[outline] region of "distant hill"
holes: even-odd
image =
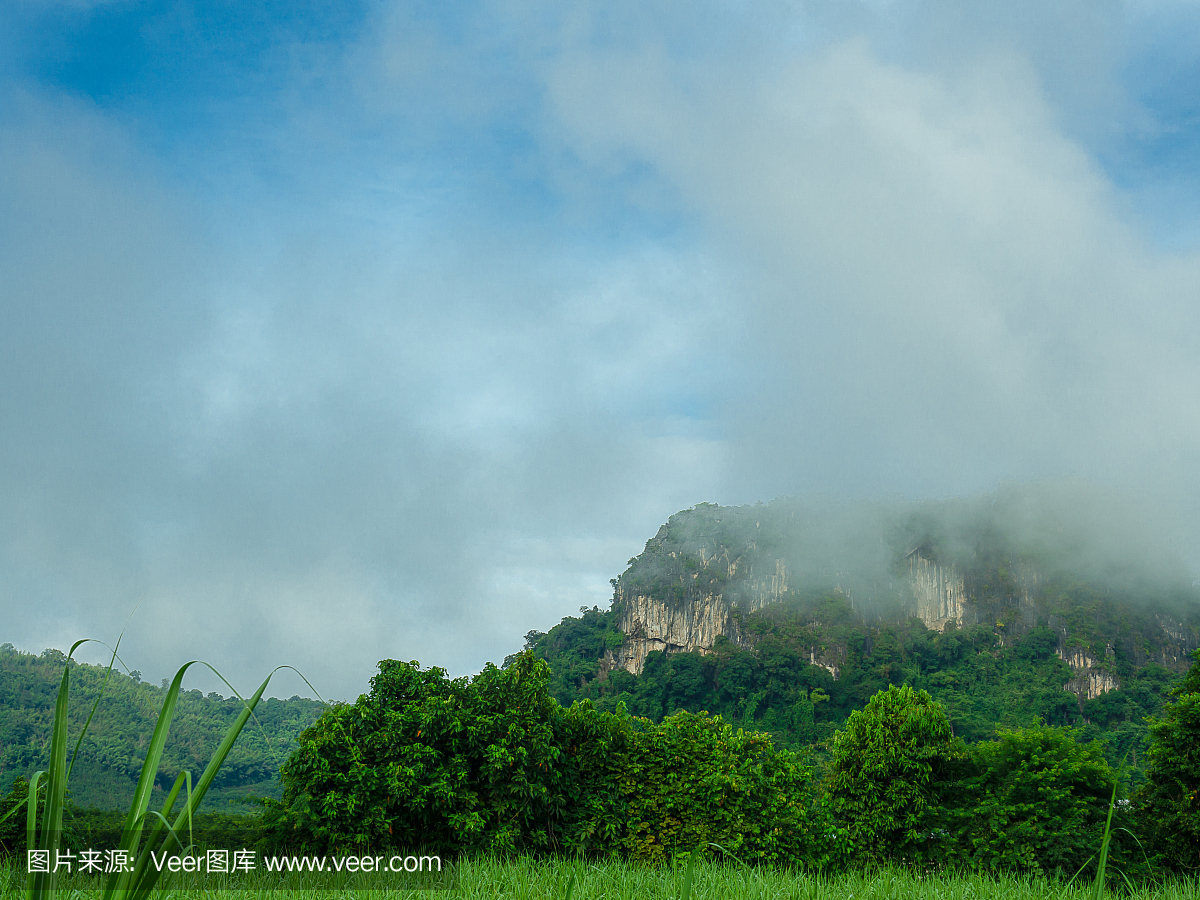
[[[733,508],[702,504],[672,516],[614,583],[613,605],[565,619],[547,633],[530,632],[526,644],[550,662],[560,703],[588,697],[607,709],[623,701],[631,712],[656,719],[677,709],[707,710],[749,727],[770,731],[785,746],[804,746],[826,737],[875,692],[891,683],[922,687],[946,704],[957,732],[969,740],[991,738],[999,728],[1044,723],[1081,726],[1087,736],[1105,739],[1116,762],[1127,752],[1135,761],[1145,748],[1145,716],[1154,714],[1200,644],[1200,594],[1190,583],[1185,568],[1133,520],[1095,497],[1012,489],[985,497],[942,503],[823,505],[790,500]]]
[[[127,810],[165,694],[165,688],[141,682],[138,678],[113,671],[104,690],[104,696],[89,727],[70,780],[70,798],[77,806]],[[37,656],[16,651],[11,644],[0,645],[0,793],[7,793],[13,779],[47,766],[55,700],[66,659],[61,651],[49,649]],[[325,706],[316,701],[294,697],[288,700],[264,699],[236,743],[203,805],[205,811],[246,812],[245,798],[280,795],[279,768],[293,750],[298,734],[315,720]],[[155,800],[160,803],[179,772],[189,768],[197,779],[223,736],[242,708],[241,701],[193,690],[181,693],[171,726],[156,787]],[[105,667],[72,663],[69,746],[73,745],[104,681]]]

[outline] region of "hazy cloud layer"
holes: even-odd
[[[1196,570],[1200,259],[1194,213],[1195,101],[1156,70],[1195,71],[1197,54],[1181,37],[1194,12],[1173,4],[1024,6],[1001,17],[984,4],[814,4],[761,8],[483,3],[451,14],[439,5],[369,4],[351,14],[255,5],[236,23],[189,4],[108,4],[52,20],[34,4],[6,14],[0,38],[38,47],[6,62],[0,118],[0,590],[10,642],[34,651],[82,636],[114,637],[136,602],[125,646],[128,663],[156,680],[190,657],[208,658],[243,688],[276,663],[297,664],[326,696],[353,697],[384,655],[470,672],[519,648],[521,635],[609,597],[609,581],[673,511],[702,500],[736,503],[815,492],[838,497],[946,497],[1031,479],[1083,479],[1140,499]]]

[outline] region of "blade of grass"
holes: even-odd
[[[679,900],[690,900],[696,860],[704,850],[703,845],[695,848],[689,856],[682,883],[679,896]]]
[[[275,673],[286,666],[277,667],[268,675],[227,732],[193,792],[190,772],[181,772],[161,812],[152,814],[159,820],[141,854],[137,853],[146,821],[148,806],[186,671],[198,661],[190,661],[179,669],[164,699],[124,826],[120,849],[140,863],[127,871],[112,873],[102,895],[105,900],[123,900],[128,897],[145,898],[158,879],[158,869],[145,866],[151,850],[172,840],[184,849],[177,830],[186,819],[191,848],[193,815]],[[53,900],[57,887],[57,858],[62,839],[62,824],[67,783],[84,737],[99,704],[117,655],[116,646],[102,685],[71,756],[70,769],[67,764],[67,743],[70,673],[74,651],[89,639],[74,642],[68,655],[55,706],[49,769],[36,772],[30,785],[26,817],[27,847],[45,854],[48,872],[26,872],[26,900]],[[168,820],[184,783],[187,787],[187,799],[173,826]],[[42,814],[40,838],[38,834],[37,796],[43,782],[47,792]],[[202,663],[227,683],[222,675],[206,663]],[[160,838],[164,826],[167,833]]]
[[[1098,863],[1098,869],[1092,892],[1092,900],[1100,900],[1104,892],[1106,880],[1106,872],[1110,846],[1112,838],[1112,820],[1116,805],[1116,797],[1119,781],[1114,781],[1113,789],[1104,832],[1102,839]]]
[[[27,893],[30,900],[53,894],[57,880],[57,855],[61,845],[63,817],[67,784],[81,745],[102,696],[116,658],[120,641],[119,637],[113,652],[101,689],[86,720],[67,765],[66,748],[69,724],[68,717],[70,672],[73,662],[73,655],[79,646],[93,639],[83,639],[75,642],[68,652],[56,702],[49,769],[39,774],[45,775],[46,787],[46,801],[43,811],[40,842],[36,837],[36,827],[27,827],[27,848],[47,852],[50,872],[29,873]],[[30,823],[36,822],[36,790],[31,789]]]
[[[282,667],[278,667],[270,673],[252,697],[245,703],[242,711],[226,733],[201,777],[194,791],[190,791],[183,810],[179,813],[170,832],[175,835],[185,818],[190,821],[193,813],[199,806],[236,740],[247,722],[274,674]],[[158,879],[158,869],[144,864],[155,841],[148,841],[139,858],[135,873],[121,873],[111,880],[102,895],[102,900],[140,900],[150,893]],[[190,662],[181,669],[172,685],[173,697],[170,690],[159,721],[162,726],[169,701],[172,712],[184,671],[194,663]],[[137,819],[131,819],[131,845],[136,842],[144,823],[144,815]],[[160,737],[157,726],[151,743],[156,767],[162,746],[154,748],[154,741]],[[173,791],[172,806],[179,789],[177,784]],[[145,766],[150,766],[151,756],[149,752]],[[160,739],[165,741],[165,728]],[[144,766],[143,777],[147,774]]]
[[[40,770],[33,774],[30,783],[26,819],[27,839],[26,843],[28,860],[28,850],[37,849],[37,795],[45,772]],[[33,900],[38,886],[38,874],[31,871],[27,864],[26,889],[27,900]]]
[[[30,900],[36,900],[53,893],[57,880],[57,854],[61,845],[61,832],[66,789],[66,752],[68,724],[68,709],[70,674],[73,654],[80,645],[87,642],[86,639],[75,642],[68,653],[56,701],[49,766],[46,775],[47,782],[45,806],[42,817],[41,834],[36,844],[30,843],[28,847],[34,847],[48,854],[50,872],[34,873],[29,888]]]
[[[226,758],[269,684],[271,679],[280,667],[272,671],[249,700],[245,702],[242,712],[230,727],[214,754],[196,786],[195,791],[190,794],[185,808],[180,817],[186,814],[189,818],[202,801],[207,791],[216,777]]]
[[[78,757],[80,747],[105,691],[115,662],[117,658],[122,633],[112,650],[112,655],[99,691],[81,731],[72,753],[66,775],[68,782],[74,765]]]
[[[154,730],[149,745],[123,831],[120,848],[132,856],[136,856],[142,828],[175,708],[181,688],[183,677],[196,660],[187,663],[178,670],[167,692]]]
[[[1098,868],[1091,892],[1092,900],[1100,900],[1104,892],[1107,869],[1109,850],[1112,838],[1112,821],[1116,805],[1116,796],[1120,782],[1118,778],[1114,783],[1099,853],[1090,856],[1066,884],[1065,889],[1069,890],[1093,859],[1098,859]],[[1124,758],[1120,764],[1124,766]]]
[[[165,850],[167,838],[161,836],[164,826],[174,837],[174,832],[167,818],[172,810],[184,783],[184,773],[179,774],[165,802],[161,813],[153,812],[147,814],[155,818],[155,823],[147,839],[141,843],[142,849],[134,864],[131,872],[116,873],[108,880],[115,895],[123,896],[130,884],[136,884],[142,879],[146,877],[145,873],[151,862],[151,853],[159,847],[160,841]],[[176,843],[181,845],[176,835]]]
[[[332,705],[323,698],[317,690],[300,671],[289,665],[282,665],[272,671],[271,676],[283,669],[292,670],[308,686],[318,700],[327,707]],[[223,675],[211,666],[204,663],[225,685],[233,695],[245,705],[247,701]],[[251,716],[260,734],[268,748],[273,750],[273,745],[270,736],[254,712],[252,707]],[[284,760],[277,756],[275,758],[276,763],[282,766]],[[357,753],[357,748],[351,740],[353,752]]]

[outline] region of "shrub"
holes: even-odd
[[[450,854],[482,852],[581,852],[605,857],[625,853],[644,860],[664,860],[671,854],[715,842],[744,860],[824,862],[827,827],[814,825],[808,797],[809,771],[793,754],[775,750],[767,735],[735,731],[718,718],[681,713],[658,724],[629,716],[621,706],[615,714],[597,711],[585,700],[565,710],[549,695],[549,666],[526,650],[502,670],[490,665],[473,680],[448,678],[442,669],[421,670],[417,665],[384,660],[369,692],[353,704],[333,708],[301,736],[300,746],[283,768],[284,799],[269,805],[264,825],[268,845],[312,852],[373,848],[428,849]]]
[[[929,835],[939,806],[939,791],[943,788],[955,762],[966,756],[962,744],[953,737],[946,711],[925,692],[892,685],[874,695],[864,709],[851,714],[843,729],[834,734],[827,790],[831,809],[837,823],[846,829],[852,855],[863,861],[880,861],[890,858],[905,861],[929,858]]]
[[[1139,793],[1140,818],[1157,854],[1164,863],[1178,869],[1195,870],[1200,867],[1200,649],[1193,653],[1195,661],[1184,680],[1172,693],[1176,700],[1167,707],[1161,719],[1151,720],[1150,731],[1152,743],[1147,755],[1147,782]]]
[[[268,841],[313,852],[390,847],[455,852],[465,850],[513,851],[548,847],[549,767],[556,759],[552,718],[558,704],[547,694],[548,667],[527,651],[505,670],[490,665],[473,681],[447,678],[445,670],[390,660],[383,661],[370,691],[354,704],[332,708],[301,736],[300,745],[281,771],[286,794],[280,803],[269,803],[264,825]]]
[[[679,712],[656,724],[640,719],[623,785],[630,804],[629,830],[624,844],[634,859],[663,862],[673,854],[715,843],[745,862],[800,862],[817,868],[832,860],[831,828],[810,807],[810,771],[793,752],[775,750],[767,734],[736,730],[718,718]]]
[[[1100,743],[1078,743],[1076,730],[1048,726],[1001,732],[998,740],[976,744],[970,749],[972,773],[955,786],[946,822],[954,843],[947,850],[947,858],[977,869],[1076,873],[1096,852],[1102,838],[1116,774],[1106,760]]]
[[[609,857],[619,854],[623,850],[629,811],[629,800],[620,782],[630,762],[634,741],[634,721],[620,705],[616,714],[597,711],[588,700],[577,702],[554,717],[555,739],[558,752],[552,774],[551,818],[549,825],[551,847]]]

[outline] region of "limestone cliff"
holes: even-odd
[[[1095,699],[1107,691],[1120,688],[1120,682],[1110,669],[1115,656],[1113,648],[1110,644],[1106,649],[1105,655],[1107,665],[1103,666],[1084,648],[1076,646],[1070,649],[1059,648],[1056,654],[1070,666],[1074,676],[1064,685],[1064,689],[1073,693],[1087,700]]]
[[[617,626],[628,638],[620,653],[619,665],[636,675],[641,672],[649,652],[662,650],[670,652],[707,651],[720,635],[739,643],[738,619],[721,594],[700,596],[677,605],[667,605],[643,593],[622,598]]]
[[[920,550],[914,550],[906,556],[911,587],[915,599],[916,613],[928,629],[942,631],[949,624],[961,625],[966,604],[964,580],[953,565],[940,566],[921,555]]]
[[[648,653],[659,650],[671,652],[708,651],[721,635],[735,643],[742,643],[740,624],[743,616],[781,598],[786,592],[787,571],[781,560],[776,562],[776,571],[768,577],[757,579],[750,575],[748,591],[741,592],[737,600],[728,598],[724,592],[694,588],[700,580],[700,571],[685,575],[681,585],[684,589],[674,602],[667,602],[649,593],[630,591],[619,581],[615,591],[614,609],[618,612],[617,628],[627,636],[616,663],[634,674],[640,673]],[[727,564],[726,571],[730,576],[736,573],[738,564],[734,561]],[[725,565],[723,556],[709,561]]]
[[[760,550],[756,537],[762,524],[741,510],[726,510],[701,504],[701,514],[679,513],[667,522],[614,585],[613,611],[617,614],[617,628],[627,636],[616,656],[616,664],[638,675],[650,651],[708,651],[720,637],[743,644],[741,625],[743,617],[783,598],[788,592],[788,570],[784,561]]]
[[[1200,645],[1200,623],[1194,591],[1175,604],[1150,611],[1159,600],[1123,599],[1119,589],[1083,581],[1048,554],[1036,560],[1026,549],[1018,553],[987,520],[950,530],[922,520],[917,526],[883,523],[874,537],[866,527],[853,532],[856,542],[890,546],[891,561],[881,575],[878,565],[869,578],[855,577],[852,554],[825,561],[821,556],[831,544],[821,542],[821,521],[799,506],[783,503],[723,509],[708,503],[672,516],[614,583],[614,624],[626,639],[602,665],[604,673],[618,667],[639,675],[650,652],[710,651],[721,638],[746,648],[754,643],[754,632],[746,629],[748,618],[784,601],[794,602],[816,590],[848,601],[865,632],[914,615],[931,631],[976,627],[991,629],[998,648],[1018,646],[1035,628],[1047,628],[1059,635],[1057,653],[1072,671],[1064,687],[1085,702],[1121,686],[1121,673],[1156,663],[1176,672],[1187,668],[1190,652]],[[838,678],[846,650],[812,647],[807,660]],[[799,540],[791,529],[807,527]]]

